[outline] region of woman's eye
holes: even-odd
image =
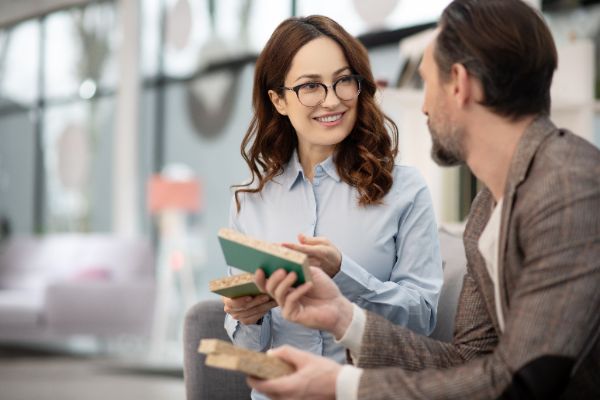
[[[301,86],[301,90],[307,92],[320,90],[320,83],[310,82]]]
[[[340,77],[336,82],[336,83],[347,84],[352,83],[354,79],[352,76],[342,76],[344,77]]]

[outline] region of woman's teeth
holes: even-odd
[[[334,122],[342,118],[342,114],[337,114],[335,115],[331,115],[329,116],[316,118],[319,122],[323,122],[327,123]]]

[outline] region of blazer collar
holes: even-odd
[[[505,195],[514,193],[514,189],[524,180],[532,160],[540,145],[549,135],[557,129],[555,125],[551,122],[547,116],[543,115],[537,117],[529,126],[525,131],[518,144],[510,165],[505,190]]]
[[[494,290],[493,282],[485,265],[485,260],[481,254],[478,247],[478,243],[482,233],[486,226],[491,216],[494,199],[488,188],[484,187],[477,195],[470,212],[467,222],[467,226],[464,232],[464,244],[466,253],[473,272],[480,284],[480,290],[483,297],[486,308],[490,316],[492,322],[497,332],[501,332],[496,312]]]

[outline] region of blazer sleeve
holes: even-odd
[[[523,258],[522,273],[510,292],[510,307],[507,313],[505,330],[493,350],[494,338],[485,339],[490,330],[469,335],[468,328],[489,325],[477,298],[477,288],[467,275],[460,303],[461,318],[474,320],[460,328],[458,335],[471,340],[446,345],[419,337],[372,315],[368,316],[359,363],[367,366],[375,364],[368,352],[377,352],[381,360],[389,356],[391,364],[402,366],[377,369],[365,369],[360,381],[359,398],[380,399],[388,398],[425,399],[552,398],[558,397],[567,385],[574,369],[585,356],[585,352],[594,341],[600,328],[600,215],[600,184],[597,177],[575,177],[556,173],[550,178],[545,177],[544,188],[533,187],[538,196],[514,223],[519,224],[518,232]],[[462,346],[475,343],[473,348],[489,352],[464,363],[460,358],[470,359]],[[464,315],[469,306],[475,307],[472,317]],[[420,372],[412,372],[405,369],[417,370],[425,367],[434,367]]]
[[[445,368],[461,364],[468,360],[484,354],[491,353],[497,344],[498,338],[477,286],[469,272],[464,278],[455,321],[455,329],[453,341],[448,343],[428,338],[396,325],[388,323],[385,319],[372,313],[367,313],[367,321],[358,359],[358,366],[364,368],[375,368],[387,366],[398,366],[405,370],[418,371],[427,368]]]

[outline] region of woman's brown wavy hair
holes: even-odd
[[[392,172],[397,151],[398,133],[397,126],[380,109],[375,101],[376,86],[369,63],[368,54],[364,46],[334,21],[324,16],[313,15],[307,17],[286,19],[275,30],[259,56],[255,68],[252,105],[253,103],[254,115],[241,144],[241,154],[252,172],[252,179],[248,184],[234,185],[238,212],[240,208],[239,193],[260,193],[268,181],[283,173],[283,168],[290,159],[298,144],[295,131],[288,118],[278,113],[269,98],[268,91],[273,89],[282,97],[284,81],[295,55],[302,46],[315,39],[324,36],[332,39],[340,45],[353,72],[363,77],[357,108],[357,121],[352,131],[336,148],[333,159],[340,177],[343,181],[357,189],[359,196],[358,201],[361,206],[380,203],[393,184]]]

